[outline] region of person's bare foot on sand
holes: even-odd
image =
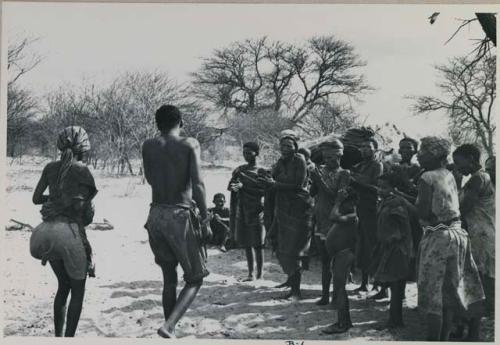
[[[290,285],[289,281],[287,279],[287,281],[276,286],[273,287],[275,288],[282,288],[289,287]]]
[[[404,328],[404,325],[402,321],[400,322],[395,322],[390,320],[386,322],[375,327],[376,330],[380,331],[388,329],[391,329]]]
[[[329,297],[325,296],[322,296],[315,304],[319,306],[327,305],[329,302]]]
[[[290,291],[286,293],[277,298],[280,300],[286,300],[290,299],[293,301],[297,301],[301,299],[301,295],[300,292],[298,292]]]
[[[361,285],[361,286],[353,290],[351,290],[352,292],[353,293],[368,292],[367,286],[365,285]]]
[[[242,279],[241,281],[244,282],[250,282],[255,280],[255,277],[252,275],[248,275],[247,277]]]
[[[387,290],[387,289],[382,288],[381,290],[374,295],[373,295],[367,298],[369,299],[372,300],[379,300],[384,299],[388,297]]]
[[[159,328],[157,332],[159,336],[160,336],[163,338],[169,338],[176,339],[175,330],[169,330],[164,324],[163,326]]]
[[[262,280],[263,278],[263,273],[261,272],[259,273],[257,273],[256,279],[258,280]]]
[[[337,322],[338,323],[335,323],[322,330],[321,332],[325,334],[335,334],[344,333],[348,331],[352,326],[352,324],[350,325],[341,325]]]

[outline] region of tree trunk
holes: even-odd
[[[124,160],[127,165],[129,172],[132,176],[136,175],[134,174],[132,166],[127,156],[126,158],[125,156]]]
[[[476,16],[481,25],[483,30],[488,38],[492,41],[496,48],[496,18],[495,14],[491,13],[476,13]]]

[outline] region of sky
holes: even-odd
[[[473,18],[478,6],[450,5],[353,5],[203,4],[166,4],[22,3],[4,2],[3,20],[4,30],[8,41],[25,35],[40,38],[30,49],[43,56],[43,62],[21,80],[22,84],[40,95],[67,84],[78,85],[83,79],[103,84],[125,71],[162,70],[180,82],[189,81],[190,73],[198,69],[202,58],[234,41],[263,36],[292,43],[300,43],[314,35],[334,35],[339,39],[350,42],[367,65],[363,70],[367,82],[376,89],[371,94],[364,96],[362,104],[355,104],[355,110],[371,125],[392,122],[411,136],[438,135],[446,132],[446,116],[440,113],[421,118],[412,115],[409,109],[411,102],[404,96],[413,95],[441,95],[435,85],[439,80],[433,66],[443,64],[453,57],[469,54],[473,49],[474,40],[485,36],[476,21],[463,30],[449,43],[444,45],[461,23],[459,19]],[[497,12],[500,6],[489,5],[480,8],[484,11]],[[427,18],[434,12],[441,12],[432,26]]]

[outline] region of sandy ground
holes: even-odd
[[[373,328],[387,318],[388,300],[376,301],[367,300],[365,295],[350,294],[351,315],[355,326],[348,332],[337,336],[322,335],[321,330],[336,320],[336,312],[329,306],[321,307],[314,305],[321,292],[319,261],[312,260],[310,270],[303,273],[303,298],[299,303],[274,299],[284,292],[272,287],[287,279],[269,250],[265,252],[265,277],[262,281],[243,283],[237,279],[246,276],[246,261],[242,249],[222,253],[212,247],[208,252],[208,264],[210,272],[197,298],[177,327],[178,336],[202,338],[250,339],[357,340],[424,340],[425,329],[416,309],[416,285],[411,283],[407,286],[404,317],[407,328],[395,331],[378,331]],[[156,331],[163,321],[161,302],[161,271],[154,263],[143,225],[146,219],[151,190],[136,177],[115,178],[98,171],[95,175],[99,193],[96,199],[96,221],[101,222],[105,217],[116,229],[109,231],[87,231],[94,249],[97,266],[97,278],[88,280],[84,307],[77,333],[78,337],[157,337]],[[56,288],[56,279],[48,265],[44,267],[29,255],[29,231],[6,231],[4,246],[4,284],[5,336],[53,336],[52,303]],[[11,218],[36,226],[40,221],[39,208],[31,204],[32,192],[44,164],[43,160],[31,159],[8,167],[7,219]],[[204,170],[208,201],[217,192],[224,192],[231,170],[219,168]],[[493,320],[482,319],[482,339],[488,341],[493,341]],[[354,289],[355,285],[349,285],[347,289]]]

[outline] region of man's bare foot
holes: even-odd
[[[261,272],[262,273],[257,273],[256,278],[258,280],[262,280],[263,278],[263,273]]]
[[[289,287],[290,285],[288,279],[287,281],[274,287],[275,288],[282,288]]]
[[[368,292],[367,286],[365,285],[361,285],[361,286],[353,290],[351,290],[355,293],[364,292]]]
[[[335,323],[322,330],[321,332],[325,334],[335,334],[344,333],[348,331],[348,329],[352,327],[352,325],[341,325],[337,322],[338,323]]]
[[[375,300],[379,300],[384,299],[388,297],[387,290],[383,288],[379,291],[379,292],[374,295],[373,295],[367,298],[370,299]]]
[[[402,321],[396,322],[390,320],[385,323],[377,326],[376,325],[375,329],[380,331],[382,330],[389,329],[404,328],[404,324]]]
[[[171,331],[166,328],[164,324],[163,326],[159,328],[157,332],[159,336],[160,336],[164,338],[176,338],[174,329]]]
[[[323,306],[323,305],[327,305],[329,302],[329,297],[327,296],[322,296],[316,303],[316,305]]]
[[[252,275],[250,275],[245,278],[240,281],[244,282],[248,282],[256,280],[254,279],[256,278]]]
[[[297,301],[301,299],[301,293],[299,292],[290,291],[281,296],[277,298],[281,300],[285,300],[292,299],[293,301]]]

